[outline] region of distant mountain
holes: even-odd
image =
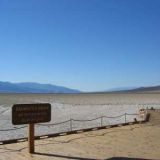
[[[134,93],[143,93],[141,92],[145,93],[143,92],[148,93],[160,93],[160,86],[152,86],[150,87],[142,87],[134,88],[126,89],[128,88],[124,89],[126,88],[123,89],[123,88],[115,90],[111,90],[110,92],[118,92],[127,93],[125,92]]]
[[[130,90],[127,91],[136,92],[160,92],[160,86],[153,86],[149,87],[141,87]]]
[[[130,90],[137,88],[135,87],[115,87],[117,88],[113,88],[106,90],[109,92],[119,91]]]
[[[71,89],[66,87],[58,86],[50,84],[31,83],[31,82],[22,83],[18,83],[4,82],[0,81],[0,92],[3,93],[79,93],[80,91],[73,89]]]
[[[4,82],[0,81],[0,93],[80,93],[80,91],[79,90],[71,89],[66,87],[53,85],[51,84],[44,84],[28,82],[22,83],[18,83]],[[132,87],[128,87],[114,88],[107,91],[99,92],[94,92],[97,93],[103,93],[107,92],[114,93],[160,93],[160,86],[152,86],[150,87],[138,87],[140,88]],[[95,93],[93,92],[92,92],[90,93]]]

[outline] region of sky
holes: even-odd
[[[49,83],[76,89],[83,91],[102,91],[118,87],[128,87],[149,86],[160,85],[160,0],[29,0],[25,1],[19,0],[0,0],[0,81],[21,82],[30,82]]]

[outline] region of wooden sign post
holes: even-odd
[[[35,149],[34,148],[34,124],[28,124],[28,141],[29,153],[34,153]]]
[[[28,139],[29,149],[29,153],[33,153],[35,152],[34,145],[34,124],[37,123],[49,122],[51,119],[51,105],[48,103],[41,103],[39,104],[17,104],[12,107],[12,122],[15,126],[16,125],[28,124]]]

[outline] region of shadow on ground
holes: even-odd
[[[151,159],[143,159],[143,158],[129,158],[129,157],[112,157],[112,158],[109,158],[104,160],[151,160]],[[152,160],[153,160],[153,159]]]
[[[98,159],[91,158],[87,158],[77,157],[69,156],[61,155],[53,154],[43,153],[35,152],[34,154],[46,156],[52,157],[56,157],[68,159],[81,160],[96,160]]]
[[[54,157],[63,158],[67,159],[82,160],[100,160],[98,159],[91,158],[77,157],[69,156],[61,155],[53,154],[43,153],[35,152],[34,154],[45,156]],[[152,160],[150,159],[136,158],[122,157],[114,157],[105,159],[103,160]]]

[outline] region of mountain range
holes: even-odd
[[[153,86],[149,87],[141,87],[130,90],[127,91],[136,92],[153,92],[151,93],[155,92],[159,92],[160,94],[160,86]]]
[[[72,89],[66,87],[60,86],[49,84],[44,84],[29,82],[22,83],[18,83],[4,82],[0,81],[0,92],[3,93],[79,93],[80,91],[73,89]]]
[[[71,89],[66,87],[49,84],[43,84],[31,82],[18,83],[4,82],[0,81],[0,93],[81,93],[81,91],[75,89]],[[98,92],[101,93],[106,93],[104,92],[111,93],[160,93],[160,86],[152,86],[150,87],[138,87],[140,88],[134,87],[124,87],[111,89],[107,91]],[[91,93],[93,92],[88,92]],[[97,93],[96,91],[95,93]]]
[[[121,93],[160,93],[160,86],[150,86],[148,87],[127,87],[117,88],[110,90],[109,91],[109,92],[116,93],[116,92]]]

